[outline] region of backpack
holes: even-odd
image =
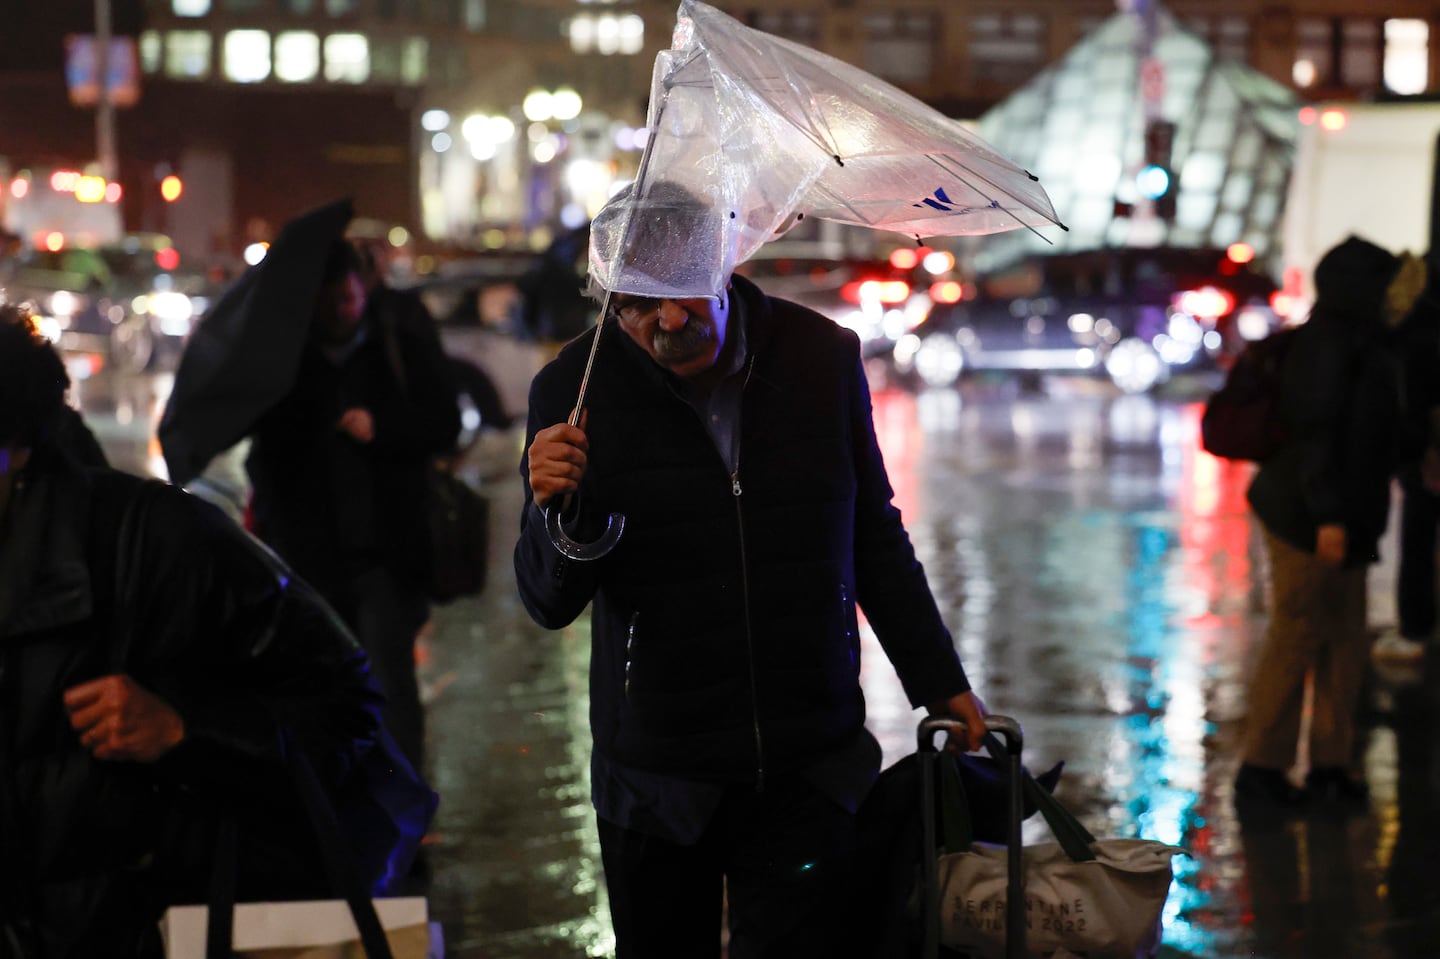
[[[1248,343],[1236,358],[1221,387],[1207,399],[1201,422],[1201,446],[1212,455],[1228,459],[1261,462],[1273,456],[1284,444],[1285,433],[1280,411],[1282,365],[1299,328],[1287,328],[1273,333],[1264,339]]]

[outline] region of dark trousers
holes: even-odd
[[[728,905],[729,959],[848,959],[855,939],[845,926],[854,913],[856,877],[855,817],[803,781],[796,779],[758,793],[751,787],[736,787],[728,792],[710,826],[695,845],[683,846],[599,820],[601,849],[617,946],[616,959],[716,959],[720,953],[722,890]]]
[[[1440,498],[1428,491],[1420,480],[1418,468],[1407,468],[1399,474],[1402,493],[1397,581],[1397,603],[1400,634],[1404,637],[1424,641],[1432,639],[1437,623],[1437,568],[1436,563],[1437,525],[1440,521]]]
[[[386,699],[383,716],[387,727],[416,771],[424,775],[424,711],[420,698],[415,666],[416,637],[429,614],[428,600],[419,588],[403,581],[388,569],[376,567],[356,577],[349,583],[348,602],[339,610],[369,657],[371,671]]]

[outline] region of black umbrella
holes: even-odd
[[[172,482],[182,486],[201,474],[214,457],[243,439],[261,415],[284,396],[294,382],[329,251],[341,237],[353,216],[353,202],[347,198],[312,210],[286,223],[262,262],[249,270],[223,294],[213,311],[196,327],[186,346],[157,432]]]

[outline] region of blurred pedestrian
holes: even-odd
[[[1294,807],[1308,799],[1360,802],[1367,797],[1367,786],[1352,768],[1356,713],[1369,654],[1365,577],[1386,526],[1402,409],[1399,365],[1387,348],[1386,290],[1401,263],[1395,255],[1367,241],[1352,236],[1326,253],[1315,268],[1316,304],[1307,322],[1299,330],[1283,362],[1281,411],[1287,438],[1281,451],[1260,465],[1247,496],[1262,527],[1269,556],[1272,615],[1250,682],[1242,764],[1234,783],[1239,810],[1276,811]],[[1298,752],[1307,677],[1314,692],[1308,739],[1309,764],[1303,793],[1288,777]]]
[[[1397,332],[1397,351],[1404,363],[1405,409],[1397,474],[1401,495],[1396,593],[1398,624],[1378,637],[1372,648],[1378,670],[1388,677],[1403,681],[1418,680],[1427,646],[1435,637],[1437,622],[1437,526],[1440,522],[1440,277],[1434,276],[1425,259],[1406,255],[1386,298],[1388,310],[1403,317]]]
[[[332,246],[309,334],[291,390],[255,425],[246,466],[253,488],[252,513],[254,530],[325,597],[357,634],[386,698],[386,722],[415,768],[423,771],[424,718],[415,671],[415,637],[430,615],[426,586],[430,551],[424,503],[431,460],[453,451],[460,423],[453,386],[434,332],[406,322],[384,325],[376,312],[367,311],[361,263],[353,247],[341,240]]]
[[[68,378],[58,353],[18,310],[0,306],[0,851],[0,954],[10,959],[76,959],[160,956],[157,921],[168,904],[206,901],[220,820],[234,820],[245,846],[237,879],[242,896],[326,896],[311,828],[286,767],[286,748],[303,750],[323,783],[333,787],[378,730],[378,699],[368,686],[363,654],[309,591],[217,509],[175,487],[106,469],[85,469],[71,457],[63,438]]]
[[[522,317],[526,331],[544,346],[547,360],[553,358],[562,345],[584,332],[595,321],[595,304],[585,293],[584,273],[590,232],[589,224],[560,233],[546,249],[535,264],[518,279],[517,287],[522,295]]]
[[[864,727],[858,614],[861,604],[914,704],[965,718],[972,749],[983,734],[983,706],[971,689],[896,507],[876,437],[857,336],[806,308],[768,296],[744,277],[732,276],[709,296],[653,299],[615,290],[579,426],[568,423],[595,330],[568,344],[531,384],[527,450],[521,466],[528,490],[514,559],[520,595],[535,621],[563,629],[593,603],[590,677],[593,795],[619,959],[717,955],[723,886],[733,956],[822,957],[852,954],[857,808],[879,771],[880,747]],[[636,215],[636,270],[656,278],[685,272],[693,243],[714,250],[723,214],[662,182],[645,199],[660,204]],[[542,508],[561,509],[572,496],[580,529],[616,510],[627,516],[623,537],[610,554],[585,563],[563,557],[548,536]]]

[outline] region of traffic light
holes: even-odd
[[[1171,167],[1174,136],[1177,125],[1168,121],[1154,120],[1147,123],[1144,133],[1144,165],[1137,179],[1137,185],[1142,195],[1152,200],[1155,214],[1167,223],[1174,220],[1176,208],[1177,179]]]

